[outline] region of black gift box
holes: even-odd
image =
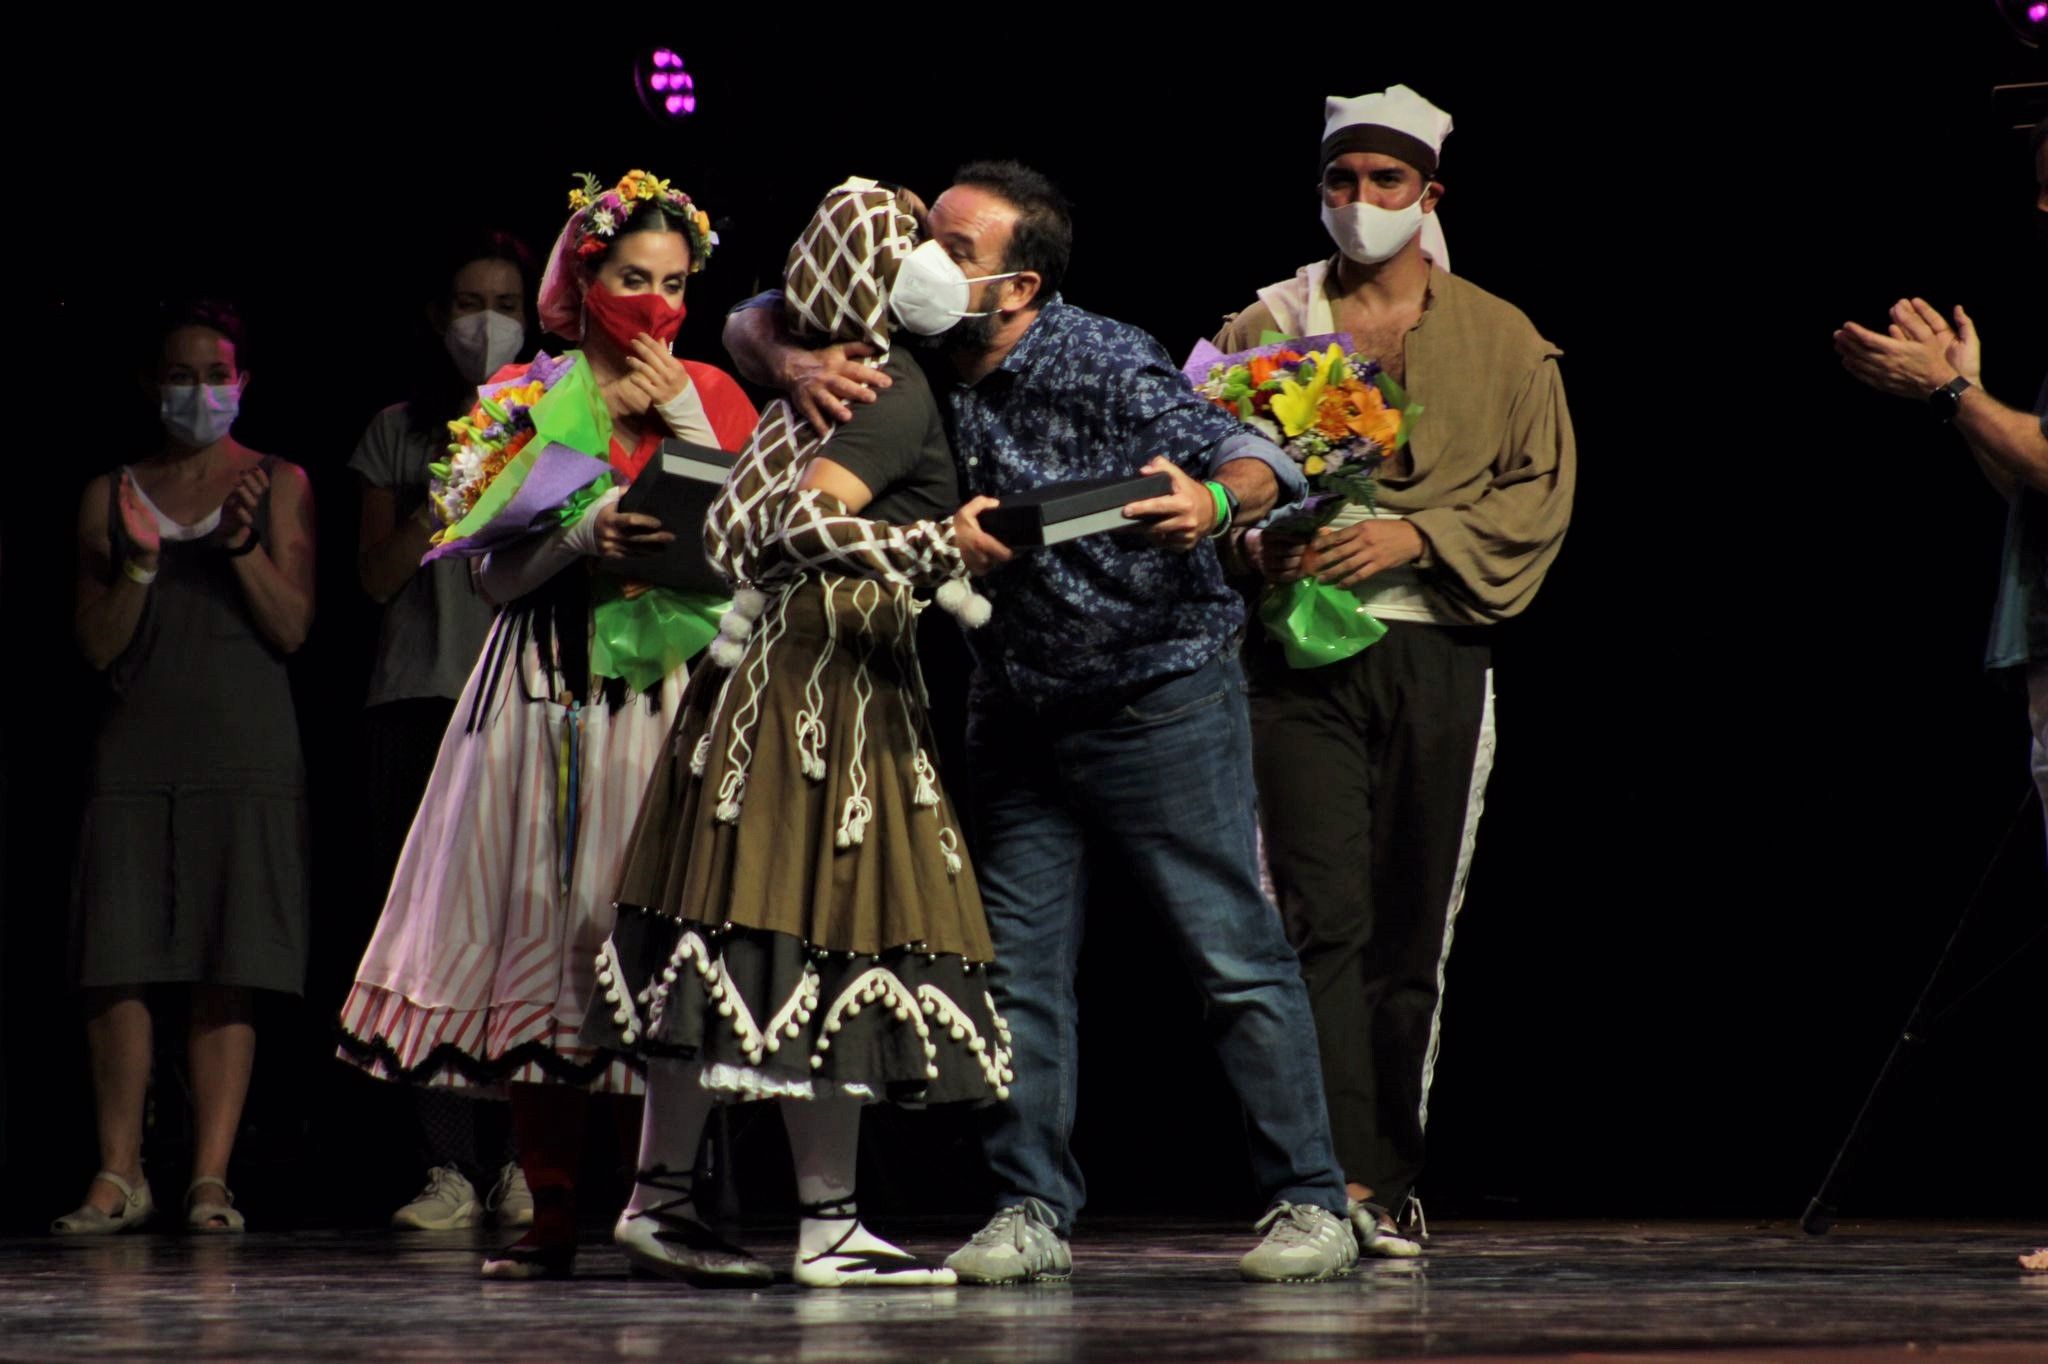
[[[1142,528],[1145,522],[1124,517],[1121,509],[1129,503],[1170,494],[1173,484],[1167,473],[1064,482],[1000,498],[1000,506],[980,513],[979,521],[984,531],[1012,548],[1057,544],[1086,535]]]
[[[677,538],[659,554],[599,561],[609,570],[631,579],[679,590],[725,596],[731,591],[723,575],[705,557],[702,533],[709,508],[734,465],[734,456],[718,449],[666,438],[619,500],[618,510],[655,516]]]

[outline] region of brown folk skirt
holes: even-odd
[[[733,668],[698,666],[630,837],[620,882],[618,923],[606,948],[586,1031],[609,1045],[704,1059],[709,1084],[749,1094],[808,1094],[812,1080],[876,1096],[931,1102],[1002,1097],[1009,1081],[1008,1030],[996,1014],[985,976],[993,949],[955,811],[937,781],[914,640],[915,605],[909,593],[878,581],[805,573],[764,609]]]

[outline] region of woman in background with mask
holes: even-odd
[[[230,306],[206,302],[174,312],[162,328],[151,381],[167,437],[158,453],[91,481],[79,509],[75,636],[90,664],[108,675],[111,697],[97,737],[81,830],[74,893],[74,958],[85,1003],[101,1163],[80,1207],[52,1224],[57,1235],[96,1235],[140,1227],[155,1208],[141,1165],[144,1108],[153,1052],[152,987],[186,987],[195,1135],[183,1217],[194,1232],[240,1232],[244,1227],[225,1180],[254,1060],[253,990],[301,993],[305,975],[308,910],[304,767],[285,663],[312,625],[315,518],[302,469],[247,448],[230,435],[247,385],[240,321]]]
[[[583,348],[498,376],[515,388],[541,386],[575,417],[592,468],[543,519],[550,527],[501,543],[476,560],[481,588],[501,608],[449,723],[375,933],[342,1011],[342,1055],[379,1077],[452,1088],[508,1087],[518,1156],[533,1198],[533,1225],[519,1243],[484,1261],[488,1278],[564,1277],[572,1270],[576,1239],[574,1190],[584,1135],[586,1091],[634,1096],[643,1088],[637,1065],[621,1053],[579,1037],[635,805],[666,743],[692,658],[710,641],[719,605],[632,583],[631,562],[695,528],[664,528],[653,517],[618,511],[618,498],[667,437],[737,450],[756,419],[737,383],[712,366],[677,360],[669,351],[685,320],[685,286],[715,245],[708,218],[668,183],[635,170],[608,191],[587,178],[549,260],[537,303],[542,325]],[[529,397],[515,420],[506,406],[478,412],[503,441],[549,446],[534,433],[543,401]],[[434,492],[445,511],[461,499],[457,457]],[[493,448],[499,467],[520,467],[507,443]]]
[[[495,614],[459,559],[420,564],[439,525],[428,498],[429,465],[447,456],[450,422],[467,414],[481,385],[531,351],[530,300],[535,284],[532,252],[514,235],[494,230],[463,241],[437,264],[420,319],[410,398],[381,411],[370,423],[348,464],[361,477],[358,581],[383,612],[364,716],[365,800],[370,874],[380,903],[429,778],[439,744]],[[446,1089],[427,1087],[413,1091],[422,1156],[428,1171],[425,1187],[391,1217],[400,1229],[445,1230],[476,1225],[489,1209],[502,1226],[526,1226],[532,1219],[532,1200],[509,1146],[509,1119],[501,1103],[476,1104]]]

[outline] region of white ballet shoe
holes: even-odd
[[[868,1231],[865,1237],[871,1244],[859,1250],[845,1248],[865,1230],[859,1220],[855,1201],[851,1198],[835,1202],[803,1206],[801,1216],[808,1221],[844,1221],[847,1230],[827,1249],[808,1255],[799,1248],[791,1276],[799,1286],[813,1288],[912,1288],[952,1286],[958,1281],[953,1269],[931,1264],[885,1243]]]

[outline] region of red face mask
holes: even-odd
[[[630,351],[633,338],[645,333],[664,346],[674,341],[685,318],[686,308],[680,301],[672,308],[661,295],[655,293],[624,295],[613,294],[594,279],[585,291],[584,304],[589,320],[623,352]]]

